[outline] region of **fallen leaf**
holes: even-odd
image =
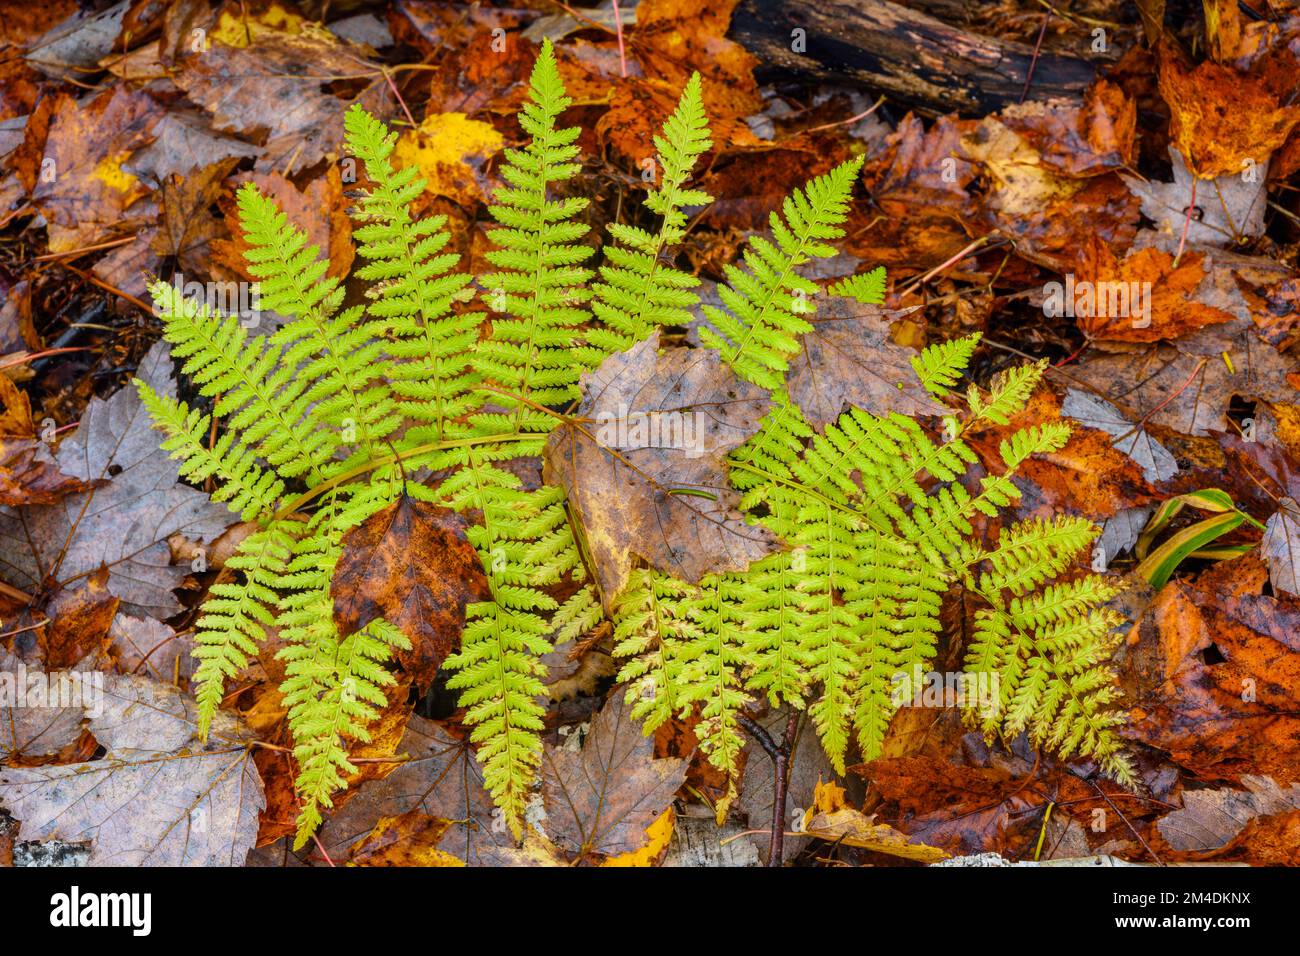
[[[148,188],[122,168],[133,152],[152,141],[151,129],[161,116],[161,109],[147,93],[114,87],[82,104],[66,94],[59,94],[55,102],[37,182],[31,196],[48,221],[50,251],[62,252],[90,245],[133,230],[126,210],[149,193]]]
[[[1272,402],[1293,401],[1296,389],[1287,380],[1291,364],[1250,331],[1231,336],[1231,348],[1203,355],[1188,350],[1194,345],[1188,336],[1174,345],[1165,344],[1095,355],[1072,365],[1068,373],[1100,395],[1120,404],[1132,417],[1143,420],[1149,428],[1158,426],[1195,437],[1229,429],[1227,414],[1234,395]]]
[[[108,633],[121,601],[107,590],[108,571],[102,569],[87,577],[75,587],[62,589],[51,598],[45,609],[49,621],[40,640],[44,667],[48,670],[58,670],[70,667],[89,655],[96,657],[108,646]]]
[[[675,813],[670,805],[651,825],[646,832],[648,840],[639,850],[610,857],[602,862],[602,866],[619,868],[624,867],[653,867],[663,862],[675,832]]]
[[[413,715],[397,752],[409,754],[411,759],[399,763],[386,777],[363,784],[341,809],[329,815],[318,834],[327,852],[334,858],[345,858],[350,847],[371,832],[382,817],[399,817],[411,811],[457,823],[440,838],[438,848],[471,866],[495,866],[535,860],[516,846],[484,786],[481,768],[468,741],[436,722]]]
[[[182,609],[173,593],[190,569],[171,565],[167,538],[178,532],[193,540],[212,541],[233,521],[229,512],[202,492],[179,483],[176,463],[162,450],[135,388],[127,387],[105,400],[91,399],[75,433],[64,440],[55,458],[61,472],[88,482],[108,481],[90,493],[69,495],[56,504],[0,509],[0,569],[9,583],[33,591],[43,589],[48,579],[69,583],[105,566],[109,571],[108,590],[122,600],[125,612],[165,618]],[[136,374],[162,395],[176,397],[169,346],[159,341],[141,360]]]
[[[240,866],[251,848],[257,831],[257,815],[264,803],[262,786],[252,762],[247,730],[226,715],[218,713],[210,743],[202,746],[197,738],[193,703],[174,688],[139,677],[109,677],[106,682],[102,713],[87,712],[90,730],[108,751],[103,758],[83,763],[35,768],[0,769],[0,802],[20,823],[18,840],[91,841],[90,865],[145,866]]]
[[[349,859],[353,863],[363,866],[466,866],[462,860],[437,848],[438,843],[447,830],[455,825],[450,821],[413,811],[397,817],[382,817],[372,831],[352,846]]]
[[[874,822],[874,815],[869,816],[847,805],[844,800],[844,789],[834,784],[822,784],[820,780],[813,796],[813,805],[806,810],[801,825],[801,832],[834,843],[838,843],[928,864],[949,858],[951,854],[941,849],[912,841],[907,834],[902,833],[887,824]]]
[[[1144,631],[1125,662],[1126,685],[1133,687],[1134,709],[1124,734],[1168,752],[1172,760],[1208,780],[1238,781],[1248,774],[1265,774],[1286,785],[1300,778],[1300,610],[1294,601],[1262,593],[1268,573],[1259,559],[1250,554],[1214,565],[1190,581],[1172,581],[1159,592],[1149,612],[1155,631]]]
[[[582,858],[592,855],[610,857],[637,852],[651,840],[650,826],[660,817],[685,779],[686,761],[674,758],[654,758],[654,741],[642,733],[639,723],[633,720],[624,694],[616,687],[593,722],[580,751],[547,745],[543,759],[542,796],[546,811],[546,833],[558,845]]]
[[[28,398],[6,376],[0,375],[0,404],[4,405],[0,418],[0,505],[18,506],[22,505],[53,504],[68,494],[90,491],[96,484],[61,473],[49,454],[47,446],[37,440]]]
[[[1105,243],[1093,236],[1085,248],[1077,282],[1069,276],[1063,295],[1063,302],[1077,318],[1079,328],[1091,339],[1132,342],[1151,342],[1176,339],[1209,325],[1232,322],[1235,315],[1197,298],[1208,272],[1204,255],[1188,249],[1177,261],[1173,254],[1153,246],[1130,250],[1122,259],[1114,255]]]
[[[948,410],[934,401],[921,385],[910,363],[916,351],[890,341],[890,321],[899,314],[844,298],[832,298],[818,305],[813,331],[802,336],[802,351],[792,360],[787,379],[788,393],[810,422],[819,429],[838,419],[847,404],[882,417],[895,413],[908,416],[945,414]]]
[[[1267,521],[1261,545],[1262,554],[1269,568],[1271,581],[1275,588],[1300,597],[1300,506],[1294,498],[1287,497],[1280,500],[1278,509]]]
[[[1203,180],[1242,173],[1247,160],[1257,164],[1266,162],[1272,152],[1281,146],[1300,120],[1300,106],[1283,105],[1264,83],[1247,73],[1206,60],[1192,68],[1185,66],[1180,55],[1167,45],[1160,48],[1159,90],[1171,112],[1170,137],[1194,174]]]
[[[727,481],[723,456],[755,433],[770,403],[764,391],[736,377],[712,349],[659,348],[659,332],[611,358],[581,379],[583,398],[577,414],[592,426],[564,425],[553,434],[546,448],[546,473],[569,491],[569,503],[582,522],[604,600],[609,603],[625,585],[635,554],[660,569],[693,583],[709,572],[743,569],[776,547],[771,533],[747,522],[736,508],[740,498]]]
[[[137,673],[149,675],[163,682],[174,682],[178,677],[187,678],[192,675],[195,665],[191,653],[193,646],[192,634],[181,635],[162,621],[147,617],[143,618],[119,612],[113,620],[108,634],[118,669],[124,673]]]
[[[942,264],[962,249],[971,238],[965,224],[975,205],[966,188],[974,181],[976,168],[960,151],[961,137],[975,127],[973,122],[940,116],[927,131],[919,117],[909,113],[886,139],[880,153],[867,161],[862,175],[872,203],[853,217],[844,248],[874,265],[886,265],[892,274],[923,270]]]
[[[425,194],[449,198],[468,210],[473,210],[488,197],[491,186],[485,174],[485,165],[504,145],[503,137],[490,124],[467,118],[464,113],[429,114],[417,129],[404,131],[398,139],[394,151],[394,163],[399,169],[414,165],[426,181]]]
[[[1090,393],[1071,388],[1067,392],[1061,406],[1061,417],[1073,419],[1087,426],[1104,432],[1111,436],[1115,448],[1132,459],[1140,466],[1147,481],[1154,484],[1171,479],[1179,471],[1174,456],[1140,426],[1129,422],[1114,405]]]
[[[210,274],[214,240],[223,239],[227,234],[224,222],[211,214],[210,209],[215,206],[222,192],[224,181],[234,168],[236,159],[227,158],[184,177],[174,173],[167,176],[158,190],[161,209],[160,227],[152,242],[152,248],[159,256],[174,258],[178,272],[193,277]]]
[[[173,81],[196,103],[212,113],[215,130],[264,137],[256,140],[263,150],[256,169],[290,175],[339,152],[343,139],[343,117],[347,102],[328,90],[336,77],[372,72],[378,77],[380,68],[366,59],[363,49],[347,43],[327,32],[314,30],[297,34],[269,28],[241,47],[215,41],[208,50],[183,57]]]
[[[1165,814],[1156,823],[1161,837],[1170,848],[1181,853],[1216,855],[1238,836],[1248,824],[1260,818],[1300,810],[1300,784],[1283,789],[1270,777],[1247,775],[1240,781],[1248,789],[1212,788],[1183,791],[1182,807]]]
[[[154,142],[135,152],[123,166],[124,170],[156,188],[170,176],[184,177],[228,159],[256,158],[263,152],[258,146],[213,131],[210,116],[193,109],[180,109],[173,107],[153,127]]]
[[[1160,233],[1186,243],[1224,246],[1263,235],[1267,205],[1266,183],[1269,166],[1267,159],[1253,169],[1241,170],[1212,179],[1197,180],[1176,148],[1170,145],[1169,152],[1174,179],[1172,183],[1123,177],[1127,187],[1140,200],[1142,214],[1153,222]],[[1193,183],[1195,183],[1195,200],[1193,204]]]
[[[83,8],[78,4],[77,9],[30,44],[25,55],[33,67],[52,77],[78,79],[86,72],[93,71],[100,59],[109,54],[118,38],[125,15],[132,6],[130,0],[121,1],[101,11]],[[65,4],[57,3],[50,10],[50,14],[66,9]],[[44,9],[43,5],[33,5],[33,9]]]
[[[81,734],[84,710],[79,701],[73,701],[72,689],[77,686],[71,674],[50,674],[27,667],[24,662],[0,646],[0,762],[30,761],[55,755],[75,742]],[[43,704],[33,699],[32,685],[39,685],[41,690],[66,686],[69,692],[66,698],[60,690],[57,700],[51,702],[47,693]],[[67,676],[67,685],[59,684]],[[83,676],[77,675],[75,681],[81,681]]]
[[[641,0],[636,6],[635,53],[642,62],[647,74],[662,80],[672,89],[684,88],[692,72],[699,71],[704,79],[703,92],[704,105],[712,123],[757,112],[763,105],[752,72],[758,61],[743,46],[726,38],[738,0],[721,0],[703,7],[688,0]]]
[[[341,636],[352,635],[380,616],[403,631],[411,642],[411,650],[398,650],[396,659],[421,687],[429,687],[445,657],[458,647],[467,604],[490,599],[490,594],[479,556],[465,534],[465,519],[453,511],[421,502],[405,495],[348,532],[342,538],[342,552],[331,581],[335,620]]]
[[[1136,102],[1128,97],[1121,87],[1104,79],[1098,79],[1085,91],[1082,103],[1029,101],[1004,107],[998,115],[1002,123],[1023,137],[1040,155],[1042,162],[1063,174],[1075,178],[1100,175],[1112,170],[1129,168],[1136,162],[1136,137],[1137,115]]]

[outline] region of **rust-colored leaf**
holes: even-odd
[[[1204,179],[1242,173],[1247,160],[1259,165],[1280,147],[1300,120],[1300,106],[1284,104],[1263,82],[1234,68],[1207,61],[1192,68],[1184,64],[1180,55],[1167,45],[1161,48],[1159,90],[1171,112],[1170,137],[1197,176]]]
[[[43,664],[48,671],[71,667],[89,654],[97,655],[108,648],[108,635],[120,602],[107,588],[108,570],[102,569],[87,578],[77,586],[59,591],[48,604],[46,612],[50,619],[41,642],[43,646]]]
[[[458,646],[467,604],[489,599],[489,589],[478,554],[465,536],[465,520],[453,511],[424,503],[405,495],[344,535],[341,555],[331,583],[336,625],[343,636],[351,635],[380,616],[403,631],[413,645],[410,650],[397,652],[397,660],[420,686],[430,685],[444,659]]]

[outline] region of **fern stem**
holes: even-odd
[[[316,498],[357,477],[382,467],[432,452],[453,448],[513,441],[531,440],[537,436],[515,433],[431,442],[400,450],[372,459],[334,476],[300,495],[278,511],[272,520],[281,520],[295,513]]]

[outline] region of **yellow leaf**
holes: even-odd
[[[223,12],[216,29],[212,31],[210,38],[227,46],[241,48],[249,46],[252,41],[269,33],[278,32],[296,35],[303,31],[304,18],[287,10],[276,2],[258,15],[250,16],[237,15],[227,11]]]
[[[669,806],[647,829],[648,843],[639,850],[622,854],[608,858],[602,865],[608,867],[653,867],[660,861],[671,839],[674,829],[675,817],[673,809]]]
[[[947,858],[951,855],[942,849],[919,843],[912,843],[907,835],[885,824],[875,824],[872,818],[851,807],[828,813],[820,812],[805,817],[804,832],[830,842],[835,842],[925,863],[933,863]]]
[[[833,781],[824,783],[819,779],[814,791],[813,805],[809,812],[832,813],[844,808],[846,804],[844,799],[845,789],[839,786]]]
[[[486,197],[487,193],[481,172],[486,161],[504,146],[503,138],[490,124],[469,119],[462,113],[446,113],[427,116],[418,129],[406,131],[400,136],[395,149],[394,160],[399,169],[415,165],[427,181],[426,192],[451,199],[465,206],[472,206]]]
[[[137,190],[144,191],[135,176],[122,169],[122,163],[131,156],[131,151],[122,151],[106,157],[98,163],[92,173],[92,178],[97,179],[113,190],[123,194],[127,194]]]

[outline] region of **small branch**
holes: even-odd
[[[782,861],[785,830],[785,808],[787,792],[789,762],[792,755],[797,735],[799,715],[793,711],[788,716],[782,742],[778,745],[766,730],[756,722],[742,715],[738,721],[750,736],[774,762],[774,802],[766,867],[779,867]]]

